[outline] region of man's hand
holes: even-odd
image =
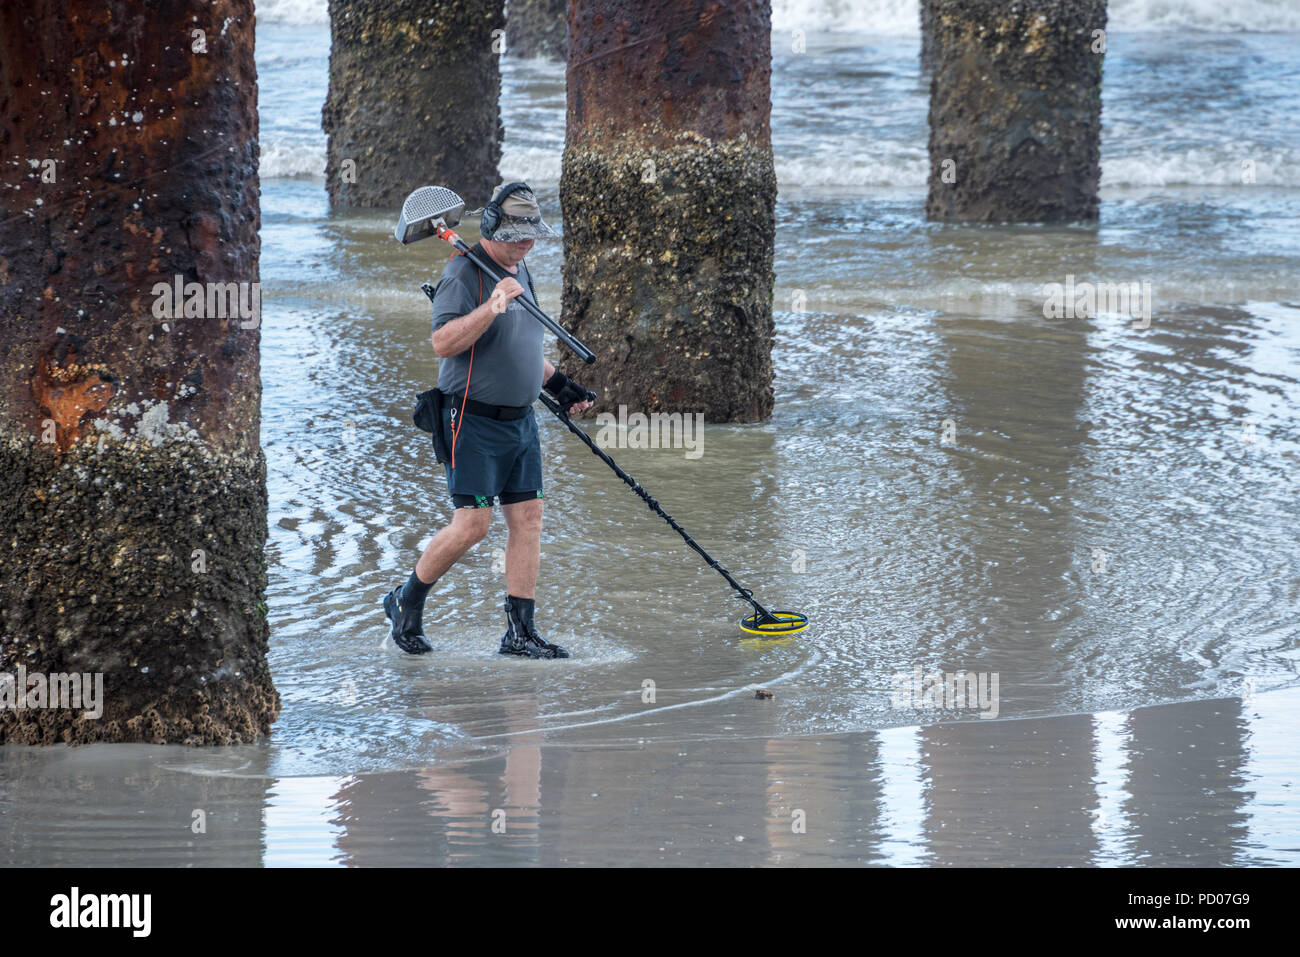
[[[556,370],[544,384],[544,388],[554,396],[564,413],[584,411],[592,406],[594,397],[587,389]]]
[[[497,316],[505,312],[512,300],[523,293],[523,288],[516,279],[508,276],[497,283],[488,299],[469,313],[448,322],[433,332],[432,341],[435,354],[443,358],[457,355],[469,349],[490,326]]]
[[[514,278],[506,275],[494,288],[490,300],[494,314],[499,315],[506,311],[511,300],[523,294],[524,290],[520,283]]]

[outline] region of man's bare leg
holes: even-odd
[[[392,625],[391,637],[402,651],[419,654],[431,651],[432,646],[423,633],[422,616],[425,599],[433,584],[467,551],[487,534],[490,522],[490,509],[456,508],[451,523],[436,534],[419,559],[415,571],[404,585],[398,587],[384,597],[384,610]]]
[[[506,584],[508,594],[521,598],[533,599],[540,565],[540,538],[543,510],[543,500],[539,498],[501,506],[508,528],[506,552]]]
[[[462,507],[455,509],[452,522],[437,533],[426,547],[418,562],[415,570],[417,578],[425,584],[435,583],[458,560],[471,548],[486,536],[490,526],[491,509]]]

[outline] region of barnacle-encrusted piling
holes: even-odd
[[[500,180],[498,168],[503,134],[499,108],[500,74],[498,58],[505,38],[503,0],[330,0],[331,44],[329,90],[321,117],[327,137],[326,187],[332,204],[341,207],[397,208],[412,189],[429,184],[447,185],[473,205],[485,203]]]
[[[567,0],[509,0],[507,7],[507,39],[506,54],[520,57],[545,57],[557,60],[565,59],[567,45],[566,30]]]
[[[134,0],[40,0],[0,6],[0,743],[119,741],[237,743],[267,735],[281,705],[269,675],[265,590],[266,488],[259,433],[258,123],[252,0],[177,0],[142,11]],[[93,697],[96,673],[102,674],[102,700]]]
[[[933,70],[938,60],[935,30],[935,14],[942,0],[919,0],[920,26],[921,42],[920,63],[922,72],[928,72]]]
[[[599,393],[597,408],[702,412],[713,421],[754,421],[772,412],[773,256],[776,185],[770,138],[770,4],[764,0],[737,2],[649,0],[574,0],[570,9],[568,59],[568,125],[561,184],[565,250],[563,319],[598,355],[595,366],[568,370]]]
[[[938,60],[931,80],[929,157],[931,166],[926,214],[932,220],[1048,222],[1096,220],[1098,212],[1102,59],[1105,47],[1106,3],[1102,0],[938,0],[933,19]]]

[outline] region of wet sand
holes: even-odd
[[[826,735],[772,737],[763,733],[792,689],[774,684],[775,699],[759,702],[747,688],[695,708],[691,729],[710,723],[726,736],[697,739],[660,708],[623,723],[620,739],[573,730],[539,732],[524,700],[504,703],[513,732],[462,742],[469,757],[444,763],[352,775],[278,777],[266,775],[267,747],[214,750],[112,745],[38,751],[0,747],[0,844],[5,865],[333,866],[550,865],[651,866],[885,865],[908,866],[1224,866],[1300,864],[1294,729],[1300,710],[1300,689],[1161,705],[1124,712],[955,722]],[[192,832],[197,810],[203,810],[206,833]]]

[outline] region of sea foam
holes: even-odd
[[[1293,0],[1186,0],[1110,0],[1108,17],[1109,29],[1121,32],[1181,29],[1230,32],[1248,31],[1269,32],[1300,32],[1300,5]],[[918,0],[773,0],[773,30],[790,30],[852,32],[907,36],[919,33]],[[270,23],[319,24],[328,23],[327,0],[259,0],[256,10],[259,21]]]

